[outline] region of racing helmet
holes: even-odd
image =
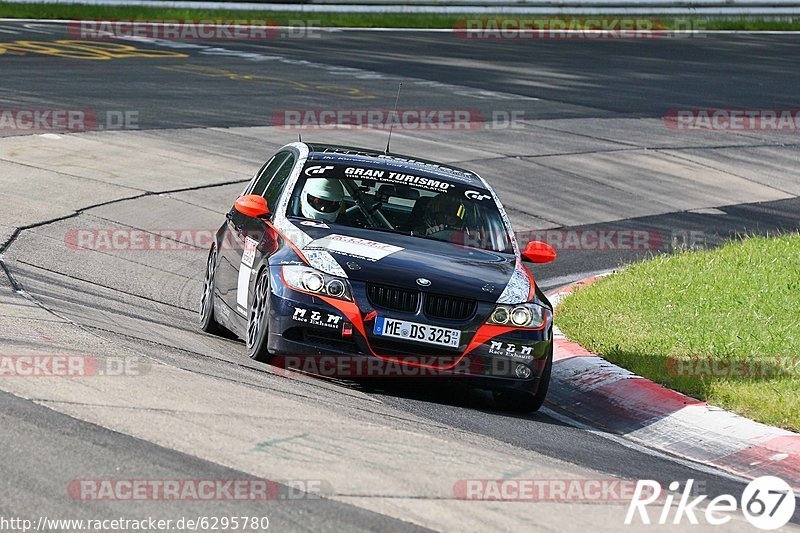
[[[308,178],[301,194],[300,202],[302,215],[306,218],[331,222],[335,221],[343,204],[343,188],[339,180],[323,178]]]

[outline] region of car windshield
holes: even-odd
[[[293,191],[287,216],[359,228],[398,233],[486,250],[505,253],[513,253],[509,235],[497,206],[490,192],[484,188],[449,182],[440,178],[419,176],[384,170],[342,165],[322,165],[313,161],[307,163]]]

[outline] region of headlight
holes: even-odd
[[[491,321],[497,324],[504,324],[508,322],[509,317],[508,308],[500,306],[495,309],[491,317]]]
[[[334,276],[329,275],[305,265],[285,265],[281,267],[282,269],[282,277],[286,285],[296,290],[308,293],[322,295],[345,300],[352,301],[351,291],[347,280]]]
[[[498,305],[494,310],[487,321],[488,324],[501,325],[523,328],[536,329],[540,328],[546,321],[550,311],[546,308],[537,304],[520,304],[518,305]]]
[[[326,289],[329,295],[335,297],[340,297],[346,292],[346,288],[344,282],[338,279],[331,279],[326,285]]]
[[[528,325],[532,321],[533,316],[529,309],[523,306],[520,306],[513,309],[511,313],[511,322],[515,325],[521,327]],[[540,321],[537,325],[541,325]]]
[[[322,275],[316,272],[304,272],[300,279],[301,285],[305,290],[316,293],[321,291],[324,285],[324,280]]]

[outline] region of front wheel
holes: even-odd
[[[546,363],[539,381],[538,390],[534,393],[512,390],[503,390],[493,391],[493,395],[495,403],[500,409],[521,412],[534,412],[539,410],[544,403],[549,387],[551,375],[553,359],[553,348],[551,344]]]
[[[265,268],[260,274],[257,283],[252,305],[248,317],[248,324],[246,346],[247,344],[247,353],[250,358],[260,362],[267,362],[271,356],[267,349],[268,337],[269,305],[270,298],[269,277],[269,271]]]
[[[202,330],[208,333],[217,335],[221,333],[222,329],[214,317],[214,300],[215,282],[216,260],[217,252],[215,246],[212,246],[208,256],[200,307],[199,314],[200,326]]]

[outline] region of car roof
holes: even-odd
[[[381,151],[369,149],[337,145],[313,143],[305,143],[309,149],[308,159],[315,161],[326,161],[346,163],[391,171],[398,171],[419,174],[439,178],[452,183],[458,183],[473,187],[486,188],[483,180],[474,172],[457,167],[425,159],[392,153],[386,154]]]

